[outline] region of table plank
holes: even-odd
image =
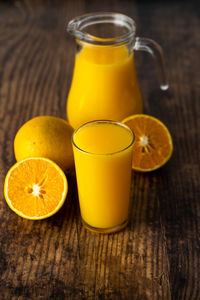
[[[199,71],[196,54],[200,48],[199,33],[199,5],[195,5],[195,1],[186,2],[132,1],[99,1],[95,0],[61,1],[26,1],[0,2],[0,138],[2,147],[0,149],[0,186],[1,194],[0,217],[0,299],[168,299],[200,299],[199,281],[200,277],[200,216],[199,151],[200,105],[199,101],[200,91]],[[65,107],[73,70],[74,42],[65,32],[67,22],[76,15],[97,10],[119,11],[132,17],[137,23],[138,35],[153,38],[162,45],[166,53],[170,84],[170,90],[164,93],[159,90],[153,60],[145,54],[136,53],[136,65],[144,102],[145,112],[163,120],[170,130],[174,141],[174,154],[169,163],[161,169],[150,174],[133,173],[131,198],[132,202],[130,223],[126,229],[120,233],[108,235],[96,235],[86,231],[81,225],[76,186],[74,174],[68,175],[69,185],[69,194],[63,208],[54,216],[49,219],[35,222],[22,219],[9,210],[3,196],[3,184],[6,173],[15,161],[13,151],[13,140],[17,130],[24,122],[37,115],[53,115],[65,118]]]

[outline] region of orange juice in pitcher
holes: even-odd
[[[67,101],[67,118],[72,127],[76,128],[89,121],[103,119],[119,121],[130,115],[138,113],[142,113],[143,109],[142,99],[137,80],[134,62],[134,50],[145,50],[152,54],[157,60],[157,65],[160,73],[161,85],[162,90],[168,88],[166,77],[163,53],[161,47],[155,42],[149,39],[143,38],[135,38],[135,31],[136,29],[134,21],[130,18],[124,15],[116,13],[94,13],[75,18],[68,25],[68,31],[76,38],[77,46],[77,52],[75,56],[75,62],[72,82]]]

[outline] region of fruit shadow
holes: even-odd
[[[131,201],[129,213],[129,221],[127,229],[133,232],[138,233],[142,230],[142,231],[146,232],[150,230],[154,231],[156,227],[160,227],[160,196],[159,198],[160,193],[160,189],[163,184],[163,171],[166,177],[166,175],[168,168],[164,166],[163,169],[165,169],[164,171],[161,169],[146,173],[136,172],[138,171],[132,171],[131,194]]]
[[[75,221],[77,223],[81,222],[80,215],[80,211],[78,199],[77,185],[76,182],[76,176],[74,171],[70,172],[72,173],[66,173],[66,175],[68,183],[68,190],[65,202],[64,203],[60,210],[54,215],[47,219],[45,220],[49,223],[53,225],[51,226],[56,226],[61,227],[65,225],[66,226],[71,223]]]

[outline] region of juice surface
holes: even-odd
[[[79,148],[87,152],[95,154],[108,154],[118,152],[129,146],[132,141],[132,133],[128,131],[125,127],[121,126],[115,125],[115,123],[98,123],[98,122],[91,125],[87,125],[81,128],[75,136],[74,141]]]
[[[73,146],[74,152],[80,207],[82,218],[86,223],[95,228],[110,228],[120,225],[128,219],[128,212],[130,200],[131,165],[132,159],[133,137],[132,133],[125,128],[109,123],[92,123],[94,124],[84,126],[77,131],[74,136],[74,143],[78,147]],[[84,150],[88,152],[77,149],[77,147]]]
[[[83,45],[82,49],[76,54],[73,78],[72,83],[67,102],[67,117],[72,127],[76,128],[89,121],[101,119],[107,119],[119,121],[132,114],[142,112],[142,101],[136,77],[134,65],[134,56],[133,52],[129,54],[127,48],[124,46],[113,47],[109,46],[93,46]]]

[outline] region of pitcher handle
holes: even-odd
[[[169,86],[168,84],[166,68],[165,59],[163,51],[160,45],[153,40],[146,38],[136,37],[136,41],[134,46],[134,50],[140,50],[145,51],[151,54],[155,59],[157,69],[159,78],[160,80],[160,86],[161,90],[167,90]]]

